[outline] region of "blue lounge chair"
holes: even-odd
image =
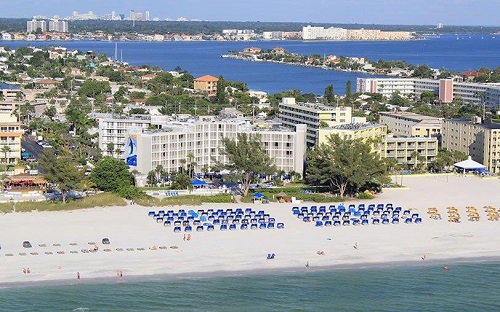
[[[380,220],[377,218],[376,218],[372,220],[372,224],[375,224],[373,225],[378,224],[380,223]]]
[[[411,224],[412,223],[412,219],[410,218],[406,218],[405,220],[405,224]]]
[[[159,210],[158,215],[162,217],[165,215],[165,211],[163,210]]]
[[[268,229],[274,229],[275,228],[275,224],[273,223],[268,223],[267,228]]]
[[[227,225],[220,225],[220,230],[223,231],[227,230]]]
[[[265,223],[261,223],[259,226],[259,229],[266,229],[267,227]]]
[[[207,227],[207,231],[213,231],[215,229],[214,226],[215,225],[210,225],[208,226]]]
[[[334,226],[340,226],[341,224],[341,222],[337,220],[336,219],[333,223]]]
[[[156,220],[157,223],[163,223],[164,219],[163,221],[163,217],[157,217]]]
[[[399,218],[395,217],[393,217],[392,222],[392,224],[398,224],[399,222]]]
[[[326,227],[332,226],[332,221],[325,221],[324,224],[325,228]]]
[[[404,210],[403,215],[404,215],[407,216],[405,215],[410,215],[410,210]]]
[[[229,230],[236,230],[237,229],[235,224],[231,224],[230,226],[229,224]]]
[[[350,221],[348,220],[346,220],[342,222],[342,225],[345,226],[349,226],[350,225]]]
[[[204,227],[200,225],[198,227],[197,225],[196,231],[199,232],[203,231],[204,229]]]
[[[411,218],[414,219],[418,218],[419,216],[419,214],[417,213],[413,213]]]
[[[247,230],[248,229],[248,225],[246,224],[241,224],[240,226],[240,230]]]
[[[181,232],[181,227],[174,227],[174,230],[172,230],[176,233]]]
[[[171,221],[167,221],[169,220],[165,221],[164,222],[164,226],[167,227],[171,226]]]
[[[417,219],[416,217],[414,222],[417,224],[423,223],[422,222],[422,218],[418,217]]]
[[[361,222],[362,225],[368,225],[369,223],[369,221],[367,219],[363,219]]]
[[[352,222],[353,225],[360,225],[360,220],[358,219],[354,219]]]
[[[149,211],[148,216],[153,217],[155,216],[155,212],[153,211]]]
[[[190,226],[186,226],[184,230],[186,232],[191,232],[192,231],[192,227]]]
[[[389,223],[389,219],[386,218],[382,218],[382,224],[389,224],[390,222]]]
[[[249,227],[253,230],[258,229],[258,228],[257,224],[251,224],[251,227]]]
[[[284,229],[285,226],[284,223],[277,223],[277,229]]]
[[[316,221],[315,226],[318,227],[322,227],[323,226],[323,222],[321,221]]]

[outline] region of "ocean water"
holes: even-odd
[[[300,270],[296,272],[280,272],[220,277],[167,278],[163,280],[136,282],[131,282],[126,279],[121,282],[56,286],[39,286],[6,288],[0,289],[0,311],[444,311],[500,311],[498,296],[500,289],[500,262],[477,262],[469,263],[412,265],[365,268],[307,270]],[[447,265],[449,270],[443,269],[443,265]]]
[[[357,77],[367,77],[367,75],[304,67],[226,59],[219,57],[232,50],[241,51],[246,47],[255,46],[265,49],[269,49],[280,46],[291,52],[306,55],[312,54],[363,57],[367,57],[371,60],[385,59],[390,60],[404,60],[413,65],[427,64],[434,68],[444,67],[449,70],[461,71],[483,67],[495,68],[500,66],[500,36],[484,35],[450,35],[424,40],[379,42],[363,41],[323,41],[313,42],[291,41],[213,42],[118,42],[117,56],[130,64],[137,65],[149,64],[158,66],[165,70],[173,70],[177,65],[188,71],[196,77],[208,74],[215,76],[222,76],[229,80],[246,82],[250,89],[275,93],[288,90],[297,89],[304,93],[311,92],[322,95],[327,84],[333,84],[335,93],[344,95],[346,82],[351,79],[354,89]],[[115,54],[115,43],[98,41],[44,42],[31,42],[3,41],[0,45],[9,45],[14,48],[19,46],[32,45],[38,46],[59,45],[83,51],[91,50],[105,53],[112,58]]]

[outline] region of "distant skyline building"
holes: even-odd
[[[60,20],[54,19],[53,19],[49,21],[49,31],[57,32],[61,32],[66,33],[68,32],[68,23],[69,22]]]
[[[442,29],[443,27],[443,23],[438,23],[437,25],[437,29]]]
[[[38,28],[39,29],[43,32],[47,31],[47,25],[45,20],[40,20],[40,21],[34,18],[30,21],[27,21],[27,33],[29,33],[36,32]]]

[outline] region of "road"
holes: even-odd
[[[30,153],[32,155],[38,160],[39,156],[41,155],[43,151],[43,147],[37,144],[35,137],[28,135],[23,135],[21,140],[21,144],[22,148],[24,148],[26,152]]]

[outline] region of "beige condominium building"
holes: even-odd
[[[258,135],[265,148],[266,153],[270,156],[278,170],[289,172],[293,171],[303,174],[306,150],[306,125],[297,125],[295,130],[283,128],[278,124],[271,124],[251,125],[247,120],[241,119],[232,120],[195,121],[189,122],[170,122],[159,129],[154,130],[148,129],[130,128],[125,138],[125,157],[127,164],[141,173],[146,174],[160,165],[167,171],[177,171],[181,168],[185,168],[187,163],[194,163],[194,171],[200,172],[213,166],[219,161],[223,163],[227,160],[226,156],[222,155],[220,150],[223,146],[222,139],[227,138],[237,140],[237,135],[241,133],[252,135]]]
[[[449,119],[444,121],[442,136],[442,146],[450,150],[455,150],[463,152],[470,156],[474,160],[486,166],[487,169],[494,173],[500,173],[500,123],[482,123],[481,118],[477,117],[471,120],[457,119]]]
[[[314,146],[317,142],[318,129],[325,127],[333,127],[339,125],[351,123],[352,116],[351,107],[337,106],[327,106],[322,104],[304,103],[296,103],[295,98],[283,98],[282,103],[279,104],[279,118],[283,125],[283,126],[294,129],[297,124],[305,124],[307,127],[307,144],[309,147]]]
[[[409,112],[380,112],[380,123],[387,125],[388,129],[394,136],[401,137],[440,137],[443,122],[443,118],[439,118],[417,114]]]
[[[413,167],[414,164],[425,166],[434,161],[438,153],[438,139],[435,137],[388,137],[383,143],[382,153],[381,156],[385,158],[395,158],[398,164],[406,164]]]
[[[18,162],[20,158],[21,154],[21,139],[23,132],[20,124],[15,116],[13,116],[9,113],[0,113],[0,139],[1,163],[14,164]],[[4,147],[8,147],[9,148],[4,151]]]
[[[427,165],[434,160],[438,152],[438,141],[436,137],[397,137],[387,136],[387,126],[380,124],[350,124],[348,125],[342,125],[330,128],[319,129],[318,133],[319,143],[326,142],[328,136],[332,134],[337,134],[344,138],[357,139],[364,139],[362,140],[373,139],[377,140],[372,145],[373,150],[383,158],[392,158],[396,159],[398,164],[406,164],[413,167],[416,160],[419,165]]]

